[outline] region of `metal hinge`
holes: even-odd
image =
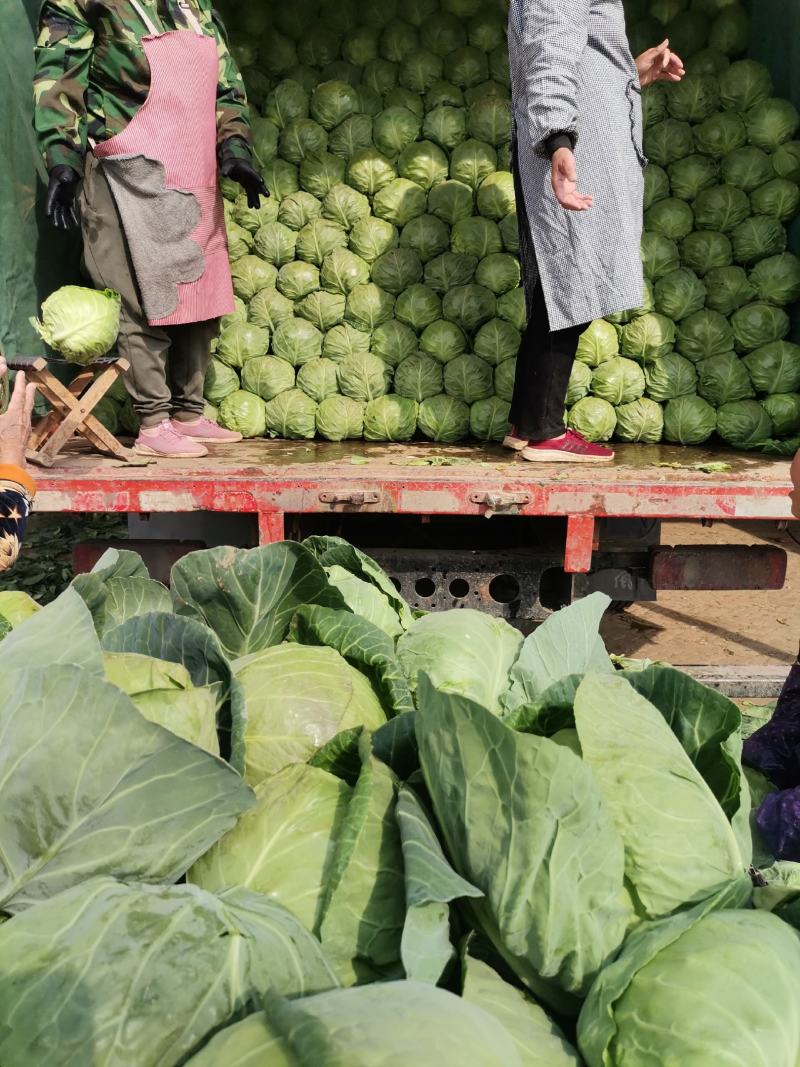
[[[485,515],[489,517],[498,512],[514,512],[531,502],[531,495],[525,493],[478,492],[470,494],[469,498],[471,503],[484,506],[486,510]]]
[[[367,504],[377,504],[380,498],[378,492],[366,491],[356,491],[352,492],[323,492],[319,494],[319,500],[323,503],[335,505],[343,505],[356,507],[360,507]]]

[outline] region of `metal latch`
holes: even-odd
[[[330,492],[320,492],[319,497],[320,502],[333,505],[342,505],[356,507],[360,507],[367,504],[377,504],[380,498],[378,492],[366,491],[342,492]]]
[[[499,511],[508,512],[516,511],[531,502],[531,495],[526,493],[479,492],[470,494],[470,503],[481,505],[486,508],[485,517],[490,517]]]

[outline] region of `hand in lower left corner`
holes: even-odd
[[[246,193],[248,205],[251,209],[259,209],[261,197],[269,197],[269,192],[261,176],[251,163],[246,160],[234,157],[229,157],[221,162],[220,171],[222,175],[240,184]]]
[[[23,372],[17,372],[13,392],[7,411],[0,416],[0,465],[11,465],[24,469],[26,448],[31,432],[32,416],[36,393],[36,386],[27,382]],[[8,373],[5,359],[0,355],[0,379]]]

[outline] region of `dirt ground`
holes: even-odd
[[[800,546],[792,537],[800,538],[800,523],[794,523],[786,530],[779,529],[776,524],[763,522],[746,524],[717,524],[707,529],[697,524],[665,523],[662,529],[662,544],[769,544],[783,546],[789,555],[785,588],[779,591],[716,592],[695,591],[662,592],[655,603],[640,603],[620,613],[607,615],[603,634],[610,651],[615,653],[662,660],[678,666],[709,665],[737,666],[791,664],[797,654],[800,637]]]

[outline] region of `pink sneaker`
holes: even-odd
[[[615,457],[614,451],[607,447],[589,442],[575,431],[568,429],[564,437],[540,442],[529,442],[520,453],[525,460],[536,462],[574,462],[581,463],[612,462]]]
[[[529,443],[528,439],[517,435],[516,427],[512,427],[509,433],[504,438],[502,443],[504,447],[519,452],[525,449]]]
[[[205,417],[201,417],[199,421],[190,423],[172,419],[171,424],[173,429],[182,437],[198,441],[205,441],[217,443],[235,443],[243,440],[242,434],[224,428]]]
[[[172,423],[168,418],[154,428],[150,428],[156,432],[148,432],[140,430],[139,435],[134,445],[134,451],[142,455],[169,458],[198,458],[208,455],[208,450],[201,443],[176,432]]]

